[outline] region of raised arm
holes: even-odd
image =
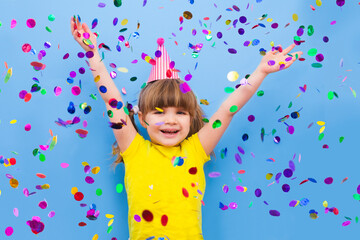
[[[136,131],[129,117],[124,111],[125,105],[122,100],[121,95],[115,84],[111,78],[99,54],[96,40],[97,36],[96,34],[92,33],[86,23],[81,23],[79,18],[71,17],[71,31],[74,38],[85,51],[93,53],[93,57],[89,58],[89,62],[95,82],[101,96],[105,103],[110,121],[120,129],[113,128],[114,134],[121,152],[125,151],[135,137]],[[122,102],[122,106],[119,110],[117,106],[113,107],[110,104],[114,98],[118,102]],[[124,121],[126,125],[121,124]]]
[[[199,131],[198,136],[206,154],[210,154],[218,143],[231,121],[233,117],[248,101],[252,97],[268,74],[290,67],[294,61],[301,56],[302,52],[297,52],[290,54],[288,53],[296,46],[293,44],[283,51],[280,46],[276,49],[267,53],[262,59],[256,70],[252,73],[245,84],[237,88],[221,105],[214,115],[210,118],[209,123],[204,125]],[[231,112],[230,109],[233,105],[238,110]],[[221,125],[214,123],[214,121],[221,123]],[[268,61],[275,61],[275,65],[273,63]],[[215,128],[212,126],[215,125]],[[216,126],[220,125],[220,127]]]

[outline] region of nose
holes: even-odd
[[[168,113],[167,115],[166,113],[165,123],[170,124],[176,124],[177,122],[176,114]]]

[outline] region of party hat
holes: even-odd
[[[175,63],[171,61],[169,56],[165,48],[164,43],[164,39],[162,38],[158,38],[157,40],[158,46],[157,50],[155,53],[155,64],[153,64],[149,78],[147,82],[148,83],[156,80],[167,79],[175,79],[179,78],[178,74],[174,67]]]

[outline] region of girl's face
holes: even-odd
[[[148,112],[144,117],[140,110],[138,114],[139,119],[142,126],[147,129],[147,131],[153,143],[164,146],[176,146],[186,138],[189,133],[190,129],[190,113],[181,108],[175,107],[164,107],[162,112],[155,109],[154,111]]]

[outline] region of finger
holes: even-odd
[[[298,52],[294,52],[290,54],[288,54],[286,55],[293,57],[296,61],[296,59],[300,58],[303,53],[302,51],[296,51]]]
[[[273,47],[273,48],[271,52],[273,55],[277,54],[278,52],[282,52],[283,51],[281,45],[280,45]]]
[[[91,35],[92,32],[91,31],[85,22],[84,24],[83,22],[82,27],[83,28],[85,32],[89,33]]]
[[[283,49],[283,54],[286,55],[287,54],[296,46],[294,42],[293,44],[292,44],[284,50]]]

